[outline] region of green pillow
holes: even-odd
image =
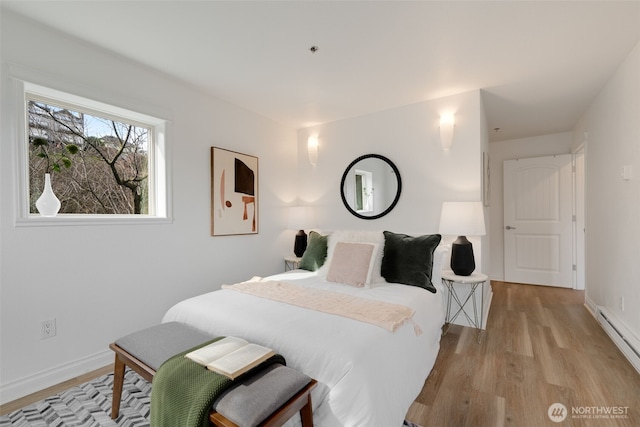
[[[309,232],[308,244],[299,264],[299,268],[310,271],[315,271],[323,265],[327,256],[327,243],[328,237],[320,235],[320,234],[314,231]]]
[[[427,235],[414,237],[404,234],[398,234],[384,230],[385,242],[381,270],[381,274],[387,282],[403,284],[422,287],[435,294],[436,290],[432,283],[433,254],[441,239],[441,234]]]

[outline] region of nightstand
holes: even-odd
[[[447,306],[445,322],[447,325],[444,333],[446,334],[452,322],[462,313],[466,317],[467,321],[477,329],[477,337],[479,343],[480,341],[480,335],[482,328],[482,323],[484,316],[484,283],[488,280],[488,276],[482,273],[474,272],[468,276],[460,276],[453,273],[453,271],[447,270],[442,272],[442,281],[445,285],[449,294]],[[454,284],[470,285],[470,291],[462,302]],[[475,294],[479,286],[481,294],[481,301],[480,314],[478,312]],[[464,308],[471,299],[473,308],[473,316]],[[451,314],[451,309],[452,301],[455,301],[458,307],[455,313]]]
[[[301,258],[294,255],[290,255],[292,256],[285,256],[284,258],[285,272],[291,270],[298,269]]]

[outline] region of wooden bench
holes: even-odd
[[[211,424],[218,427],[245,427],[249,425],[276,427],[282,425],[299,411],[303,427],[313,427],[313,418],[311,400],[311,391],[317,385],[316,381],[290,368],[280,365],[274,365],[244,380],[224,393],[215,403],[209,416]],[[212,336],[185,324],[174,322],[170,322],[151,327],[131,334],[117,340],[109,346],[115,353],[114,378],[111,418],[118,418],[126,366],[151,383],[155,373],[162,363],[174,355],[212,339]],[[256,422],[256,417],[264,420]]]

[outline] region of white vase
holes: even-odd
[[[46,173],[45,176],[45,183],[43,192],[36,202],[36,207],[41,216],[46,217],[55,217],[60,209],[61,204],[59,200],[55,195],[52,189],[51,183],[50,174]]]

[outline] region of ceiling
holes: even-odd
[[[2,6],[190,83],[215,96],[294,128],[300,128],[380,111],[481,88],[489,126],[492,142],[571,130],[608,79],[640,39],[640,1],[353,1],[130,1],[2,1]]]

